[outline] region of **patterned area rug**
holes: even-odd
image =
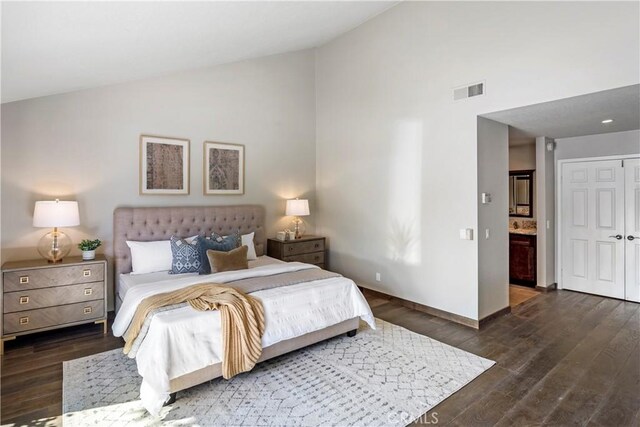
[[[341,336],[260,364],[253,371],[237,376],[229,381],[217,379],[179,393],[176,403],[164,408],[160,418],[150,416],[138,401],[140,381],[134,361],[123,355],[121,350],[110,351],[64,363],[63,386],[63,421],[65,425],[131,425],[272,426],[277,425],[312,426],[343,425],[368,426],[405,425],[416,419],[492,366],[493,362],[389,323],[376,319],[378,329],[374,331],[363,325],[355,338]]]

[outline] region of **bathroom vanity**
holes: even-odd
[[[531,287],[535,287],[537,280],[536,273],[537,269],[536,254],[536,229],[510,229],[509,234],[509,265],[510,283]]]

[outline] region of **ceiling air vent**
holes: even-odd
[[[481,82],[467,86],[456,88],[453,92],[453,96],[454,100],[459,100],[472,97],[478,96],[484,94],[484,83]]]

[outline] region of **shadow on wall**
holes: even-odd
[[[421,198],[422,147],[423,129],[422,122],[418,120],[407,119],[396,122],[394,128],[390,146],[389,161],[388,218],[389,222],[387,244],[387,257],[396,263],[408,265],[420,265],[422,260],[421,235]]]
[[[390,219],[388,243],[388,258],[398,264],[416,266],[421,264],[420,217],[410,218],[408,216],[402,220],[395,218]]]

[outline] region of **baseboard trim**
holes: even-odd
[[[373,296],[396,302],[408,308],[450,321],[475,329],[479,329],[481,321],[480,321],[446,311],[397,297],[389,295],[379,291],[368,288],[358,283],[359,288],[365,293],[367,293]]]
[[[553,283],[546,287],[537,285],[535,288],[535,290],[545,293],[555,291],[557,290],[557,283]]]

